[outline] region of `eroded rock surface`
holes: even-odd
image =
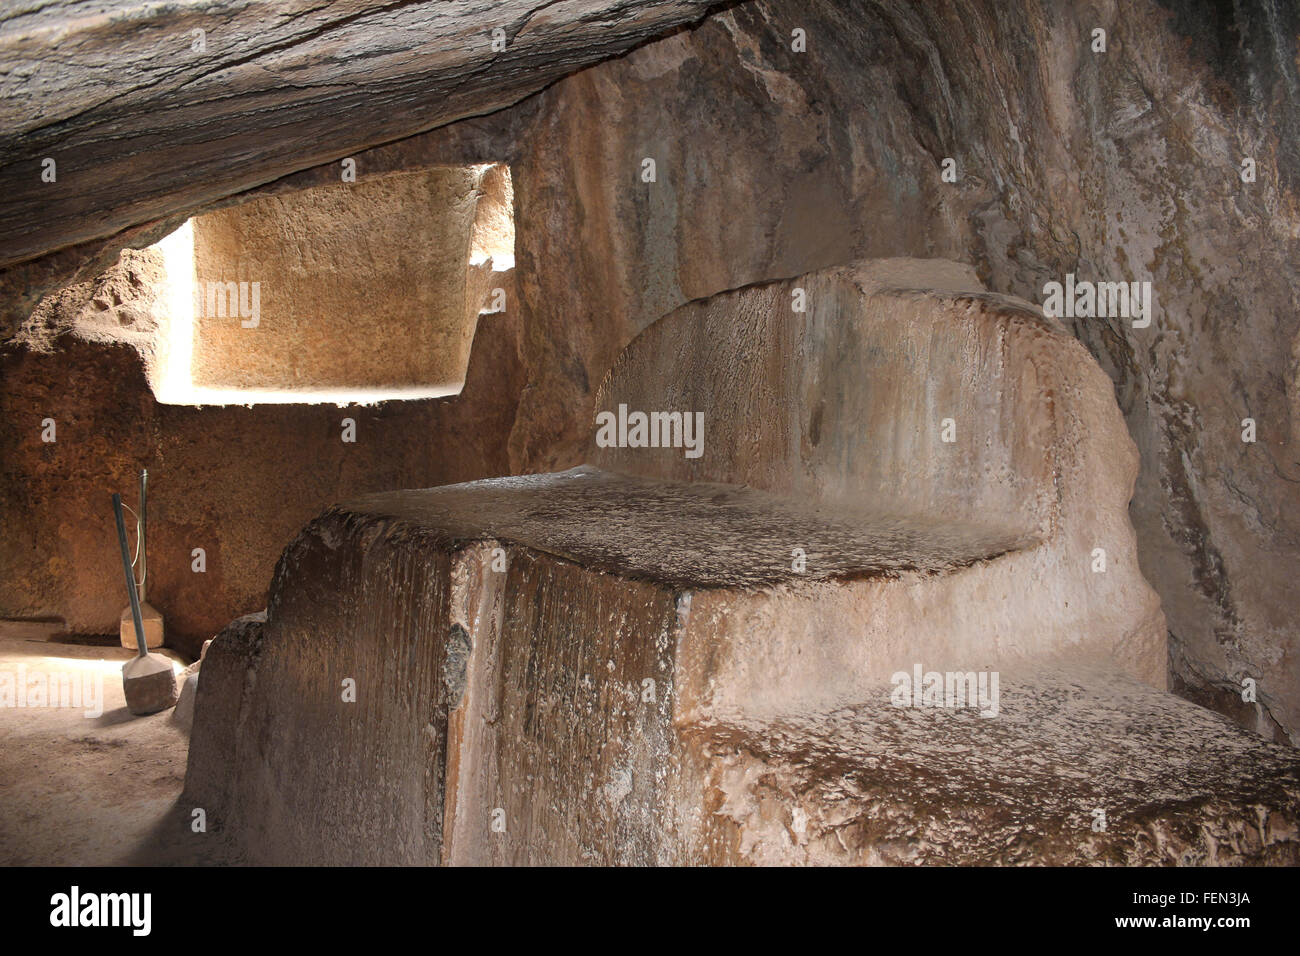
[[[400,3],[347,0],[266,4],[241,0],[193,5],[122,5],[94,0],[63,0],[53,3],[9,3],[0,14],[0,126],[2,133],[0,265],[6,266],[168,216],[354,151],[508,105],[573,70],[624,51],[639,41],[704,14],[707,3],[684,0],[542,2]],[[57,181],[42,181],[44,158],[56,160]]]
[[[1142,460],[1132,509],[1143,572],[1160,594],[1170,627],[1170,675],[1182,692],[1275,739],[1296,741],[1300,726],[1300,647],[1294,625],[1294,581],[1300,549],[1300,468],[1297,464],[1298,236],[1296,10],[1180,0],[1097,5],[972,2],[762,2],[721,10],[698,26],[566,79],[528,102],[537,115],[513,164],[518,202],[519,281],[531,328],[530,381],[510,443],[515,471],[563,468],[581,461],[588,417],[604,370],[636,332],[684,301],[865,256],[940,256],[974,264],[989,289],[1042,304],[1044,284],[1066,278],[1152,281],[1156,316],[1146,330],[1119,319],[1072,319],[1066,323],[1107,371]],[[640,182],[640,163],[656,159],[658,182]],[[1107,53],[1091,52],[1092,30],[1107,31]],[[1246,417],[1257,421],[1258,442],[1240,441]],[[1246,678],[1258,682],[1258,704],[1241,700]],[[807,31],[807,53],[791,50],[793,29]],[[956,160],[957,182],[940,180],[944,158]],[[1242,160],[1258,164],[1255,182],[1242,182]]]
[[[259,863],[640,864],[1219,864],[1300,862],[1300,758],[1203,709],[1114,672],[1080,668],[1004,673],[997,718],[963,710],[893,708],[887,680],[857,688],[859,703],[775,718],[732,714],[698,719],[682,712],[680,677],[700,665],[681,658],[682,636],[694,613],[690,594],[605,574],[507,542],[483,542],[449,554],[409,520],[337,514],[322,518],[285,554],[268,623],[242,622],[216,638],[204,663],[184,806],[203,806],[243,859]],[[446,639],[459,625],[466,636],[467,659]],[[347,677],[357,679],[355,703],[344,696]],[[429,617],[446,594],[446,618]],[[498,547],[508,570],[495,571]]]
[[[1300,721],[1300,671],[1292,611],[1300,510],[1295,458],[1297,316],[1294,274],[1300,218],[1296,202],[1296,10],[1284,5],[1230,6],[1195,0],[1081,6],[1062,2],[1027,6],[968,0],[934,3],[759,0],[717,12],[698,25],[577,73],[509,109],[358,153],[360,174],[448,162],[510,162],[515,181],[524,373],[503,400],[506,437],[458,424],[451,448],[509,445],[508,472],[569,468],[581,461],[601,375],[636,332],[684,301],[866,255],[939,255],[975,263],[989,289],[1040,303],[1044,284],[1074,273],[1084,279],[1152,279],[1157,316],[1145,331],[1113,319],[1071,319],[1069,326],[1109,373],[1142,462],[1132,511],[1144,573],[1160,594],[1170,624],[1170,674],[1178,691],[1278,740],[1293,740]],[[96,239],[0,273],[9,329],[51,288],[117,250]],[[276,179],[257,193],[339,182],[336,162]],[[148,244],[162,227],[136,226],[114,237],[115,245]],[[1258,443],[1239,440],[1246,416],[1258,422]],[[639,180],[644,158],[657,160],[657,183]],[[1241,700],[1246,678],[1259,682],[1259,703]],[[938,178],[945,157],[956,160],[956,183]],[[1090,50],[1096,28],[1107,31],[1106,53]],[[796,27],[808,34],[805,53],[790,49]],[[1256,181],[1241,181],[1245,158],[1256,161]]]
[[[342,507],[415,521],[435,529],[447,548],[486,538],[510,540],[563,557],[587,567],[676,587],[763,587],[802,578],[813,580],[889,575],[905,571],[936,573],[986,560],[1037,542],[1032,536],[1003,527],[921,519],[882,510],[874,514],[845,515],[823,507],[807,507],[789,499],[735,485],[675,482],[621,475],[583,466],[562,473],[485,480],[433,489],[382,493],[347,503]],[[804,562],[792,562],[791,542],[801,542]]]
[[[75,288],[27,334],[28,344],[0,352],[0,548],[0,614],[9,617],[60,617],[74,633],[116,634],[125,599],[108,493],[135,487],[141,466],[150,471],[149,597],[164,615],[168,645],[191,656],[233,617],[267,605],[267,588],[278,557],[303,524],[331,502],[379,490],[468,480],[509,472],[504,447],[493,439],[509,430],[515,416],[519,372],[518,315],[512,311],[479,321],[465,389],[455,398],[339,408],[332,404],[204,407],[161,404],[148,383],[155,334],[131,279],[150,266],[129,255],[108,281]],[[343,418],[355,422],[355,443],[341,442]],[[46,418],[56,422],[55,442],[41,441]],[[123,291],[123,305],[113,305],[114,290]],[[203,549],[201,568],[194,549]]]
[[[832,566],[830,574],[755,578],[747,547],[761,551],[792,529],[782,511],[761,534],[727,523],[758,512],[783,490],[806,521],[818,493],[834,505],[887,472],[894,442],[857,461],[770,436],[801,425],[770,418],[761,402],[741,403],[719,422],[721,450],[714,464],[736,484],[688,480],[672,449],[616,448],[602,457],[622,473],[592,470],[369,496],[330,510],[306,528],[280,561],[265,625],[237,627],[211,645],[201,683],[187,801],[224,809],[218,820],[257,862],[518,864],[843,863],[1293,863],[1300,860],[1300,758],[1164,691],[1163,622],[1135,565],[1125,507],[1133,472],[1106,473],[1107,459],[1132,454],[1107,382],[1073,339],[1016,300],[980,294],[957,269],[950,288],[916,289],[926,264],[886,261],[728,293],[668,315],[628,346],[601,398],[695,399],[715,413],[733,379],[681,361],[660,375],[663,349],[684,351],[695,330],[776,326],[802,328],[807,349],[751,349],[753,337],[715,336],[702,366],[716,371],[754,362],[753,391],[797,395],[806,368],[837,403],[912,409],[895,427],[923,445],[931,396],[956,387],[976,409],[983,389],[1002,389],[1014,414],[1000,438],[957,447],[951,467],[923,462],[913,481],[934,490],[876,485],[874,496],[946,515],[938,485],[974,458],[993,486],[1020,467],[1051,491],[1028,509],[1045,536],[958,567],[951,560],[925,569]],[[908,350],[878,349],[880,367],[870,383],[824,365],[828,340],[810,333],[830,317],[868,353],[902,329],[922,336],[927,323],[999,342],[929,366],[939,379],[906,374]],[[1067,555],[1098,535],[1113,535],[1126,559],[1102,575]],[[707,540],[725,529],[731,549],[694,548],[670,531],[685,519]],[[775,308],[795,287],[809,290],[807,317],[791,318]],[[921,689],[921,671],[937,669],[954,690],[936,698]],[[918,691],[900,696],[898,678],[916,670]],[[1048,440],[1024,443],[1040,413]],[[209,764],[230,753],[221,780]],[[623,520],[625,535],[599,533]],[[709,576],[730,563],[731,580]]]
[[[905,865],[1296,865],[1300,860],[1300,762],[1290,748],[1266,744],[1207,710],[1118,675],[1082,671],[1003,676],[999,716],[988,720],[971,711],[853,708],[765,723],[741,720],[706,722],[686,733],[692,744],[715,760],[711,778],[730,862]]]

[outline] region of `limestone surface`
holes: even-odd
[[[1163,629],[1158,607],[1136,568],[1126,510],[1134,458],[1106,380],[1068,335],[1017,301],[982,293],[951,263],[873,262],[727,293],[669,314],[630,345],[602,388],[601,398],[697,403],[716,416],[717,457],[688,460],[676,448],[605,448],[606,468],[367,496],[332,509],[308,526],[280,560],[265,623],[242,623],[213,641],[200,682],[186,800],[211,808],[255,862],[515,864],[1066,863],[1289,863],[1300,860],[1300,759],[1163,690]],[[922,455],[910,485],[878,484],[870,501],[895,499],[903,515],[934,509],[932,528],[956,519],[941,484],[976,458],[990,488],[972,487],[983,512],[992,512],[1008,473],[1043,493],[1001,498],[1006,524],[1040,531],[1007,551],[908,569],[883,564],[869,522],[853,534],[815,525],[814,487],[849,521],[865,516],[849,499],[900,464],[891,455],[923,449],[930,426],[929,398],[951,387],[977,413],[985,388],[1003,395],[1011,416],[993,436],[957,447],[947,469]],[[896,424],[900,436],[854,458],[799,440],[809,379],[828,401],[825,442],[879,405],[912,410]],[[820,574],[776,573],[761,552],[790,533],[828,533],[843,547]],[[910,350],[878,347],[900,335],[927,337],[933,325],[961,344],[992,338],[997,348],[924,349],[925,373],[908,374]],[[782,420],[753,397],[720,412],[736,384],[790,396],[791,417]],[[1126,556],[1102,574],[1071,552],[1101,535]],[[868,360],[866,376],[835,366],[841,336]],[[920,690],[922,670],[965,690],[935,699]],[[804,318],[780,307],[796,287],[810,292]],[[899,696],[899,682],[915,670],[918,690]],[[699,334],[715,347],[697,355],[688,346]],[[700,547],[677,531],[697,529]]]
[[[1225,5],[1199,0],[1091,5],[944,0],[936,3],[760,0],[719,11],[699,25],[568,78],[511,112],[522,154],[512,162],[519,200],[519,263],[567,263],[518,276],[538,350],[526,357],[531,380],[510,442],[515,472],[562,469],[582,462],[600,381],[623,347],[641,330],[683,302],[868,256],[938,256],[973,264],[987,288],[1042,305],[1044,284],[1066,278],[1152,281],[1155,317],[1145,330],[1121,318],[1067,318],[1066,325],[1105,369],[1141,458],[1132,508],[1142,572],[1161,597],[1170,635],[1170,675],[1178,691],[1279,742],[1300,740],[1300,648],[1295,627],[1294,586],[1300,542],[1296,361],[1300,332],[1295,263],[1300,256],[1298,17],[1295,5]],[[658,183],[628,182],[645,156],[657,159]],[[1089,44],[1096,28],[1106,30],[1108,52],[1094,55]],[[810,38],[804,55],[790,49],[796,25]],[[1258,441],[1241,441],[1247,417],[1257,424]],[[1258,685],[1258,701],[1242,701],[1246,679]],[[1258,165],[1253,183],[1241,179],[1246,157]],[[955,161],[956,182],[941,179],[944,159]]]
[[[517,189],[520,349],[508,346],[482,422],[470,411],[419,419],[442,466],[425,469],[418,449],[392,449],[387,460],[405,460],[381,481],[309,479],[311,508],[364,490],[569,468],[583,461],[601,376],[635,334],[683,302],[868,256],[942,256],[973,263],[988,289],[1040,304],[1044,284],[1065,277],[1152,280],[1157,315],[1145,331],[1114,318],[1070,319],[1066,325],[1106,370],[1142,460],[1132,507],[1142,571],[1161,597],[1170,635],[1169,675],[1178,691],[1278,740],[1293,740],[1300,723],[1300,683],[1293,606],[1300,494],[1295,465],[1297,201],[1297,11],[1293,6],[1150,0],[1121,4],[756,0],[715,11],[700,23],[560,80],[514,107],[364,150],[366,122],[336,124],[337,157],[355,149],[361,175],[455,162],[510,162]],[[63,522],[45,491],[70,473],[6,431],[9,487],[23,487],[6,521],[39,556],[3,576],[15,581],[4,607],[61,612],[58,568],[94,549],[75,532],[96,509],[78,505],[76,521]],[[53,252],[0,273],[5,335],[18,327],[45,294],[75,276],[88,281],[117,261],[118,248],[148,245],[200,205],[188,198],[154,221]],[[197,523],[225,527],[244,521],[248,574],[204,602],[204,627],[257,605],[275,552],[310,511],[284,516],[235,502],[238,479],[218,467]],[[116,401],[120,368],[79,354],[72,373],[51,360],[36,374],[29,362],[5,401],[34,415],[72,376]],[[329,451],[296,436],[325,426],[306,417],[253,430],[298,462]],[[218,202],[340,182],[338,162],[321,163]],[[185,420],[163,430],[172,449],[198,448],[185,468],[213,469],[205,421]],[[23,41],[34,58],[50,59],[58,33],[50,31]],[[79,620],[109,619],[98,598],[67,603]],[[15,70],[10,104],[42,95]],[[268,474],[247,479],[279,501],[286,483]],[[487,69],[460,85],[466,99],[497,78]],[[88,468],[72,472],[78,502],[90,501]],[[647,156],[659,163],[655,186],[636,176]],[[149,409],[148,397],[128,389],[121,405]],[[1247,416],[1258,424],[1258,442],[1240,440]],[[803,54],[790,48],[796,25],[810,40]],[[1096,28],[1108,34],[1105,54],[1089,49]],[[299,127],[280,124],[267,137],[293,139]],[[1258,702],[1241,699],[1245,680],[1258,683]],[[226,153],[250,145],[242,139],[215,144]],[[955,182],[939,178],[947,159],[955,161]],[[1242,180],[1246,158],[1257,166],[1253,182]],[[426,64],[411,57],[411,85]],[[42,4],[52,20],[69,6]],[[241,90],[224,105],[242,112]]]
[[[271,196],[193,218],[194,324],[190,377],[195,386],[222,389],[353,395],[399,390],[421,397],[455,394],[462,388],[483,297],[471,288],[471,249],[484,171],[476,167],[441,167],[284,196]]]
[[[101,0],[62,0],[52,3],[8,3],[0,13],[0,151],[5,157],[0,168],[0,267],[175,214],[351,152],[511,104],[572,70],[622,52],[648,37],[703,15],[708,4],[691,0],[536,2],[530,0],[392,3],[342,0],[323,4],[304,0],[268,5],[250,0],[223,0],[215,3],[122,5]],[[42,179],[42,159],[55,159],[57,180]]]

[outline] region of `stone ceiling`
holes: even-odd
[[[316,0],[111,3],[103,0],[21,0],[0,6],[0,269],[186,211],[303,169],[459,119],[506,107],[568,73],[703,16],[712,0],[390,0]],[[44,159],[55,160],[55,182],[42,180]]]

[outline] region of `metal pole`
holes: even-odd
[[[147,568],[146,558],[147,552],[146,540],[147,536],[147,470],[142,470],[140,477],[140,526],[139,530],[140,572],[139,601],[143,604],[146,600]]]
[[[122,561],[130,603],[139,653],[140,657],[146,657],[148,653],[140,608],[140,602],[136,587],[129,554],[120,493],[113,493],[112,498]]]

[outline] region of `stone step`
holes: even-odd
[[[1160,603],[1141,576],[1127,510],[1138,462],[1107,378],[1075,340],[1026,302],[985,293],[970,269],[950,263],[887,259],[744,288],[686,305],[655,322],[626,348],[597,392],[597,434],[591,468],[368,496],[333,508],[306,528],[280,559],[264,623],[244,623],[212,643],[199,685],[188,792],[243,840],[254,863],[633,864],[979,862],[1273,862],[1295,858],[1297,759],[1164,692],[1167,659]],[[921,705],[930,670],[973,676],[978,707],[895,707],[897,691],[920,667]],[[631,414],[694,415],[702,451],[622,440]]]
[[[343,504],[340,511],[396,520],[429,531],[453,548],[474,541],[497,540],[562,557],[589,568],[681,588],[759,588],[790,581],[883,576],[905,571],[943,573],[1039,543],[1033,535],[992,521],[987,525],[902,514],[833,508],[734,485],[654,479],[606,472],[587,465],[558,473],[484,480],[442,487],[375,494]]]
[[[779,608],[748,592],[687,592],[602,571],[516,544],[486,541],[452,550],[413,520],[337,511],[313,523],[283,558],[266,621],[241,619],[214,641],[203,664],[186,796],[260,863],[553,864],[1300,863],[1300,755],[1242,730],[1209,711],[1103,666],[1014,662],[985,680],[983,707],[918,707],[887,671],[852,672],[841,682],[816,646],[774,657],[731,657],[712,637],[741,634]],[[801,657],[830,685],[852,686],[853,702],[819,709],[789,688],[802,682],[783,660]],[[720,616],[707,609],[713,594],[759,603]],[[776,599],[820,601],[830,581]],[[494,547],[507,554],[507,571],[492,571]],[[866,653],[851,630],[844,645]]]
[[[1223,717],[1126,676],[1083,669],[1001,675],[996,718],[981,716],[978,708],[861,705],[819,715],[792,715],[765,722],[723,717],[683,728],[683,737],[709,758],[729,862],[822,864],[1057,865],[1295,865],[1300,862],[1300,754],[1243,730]]]

